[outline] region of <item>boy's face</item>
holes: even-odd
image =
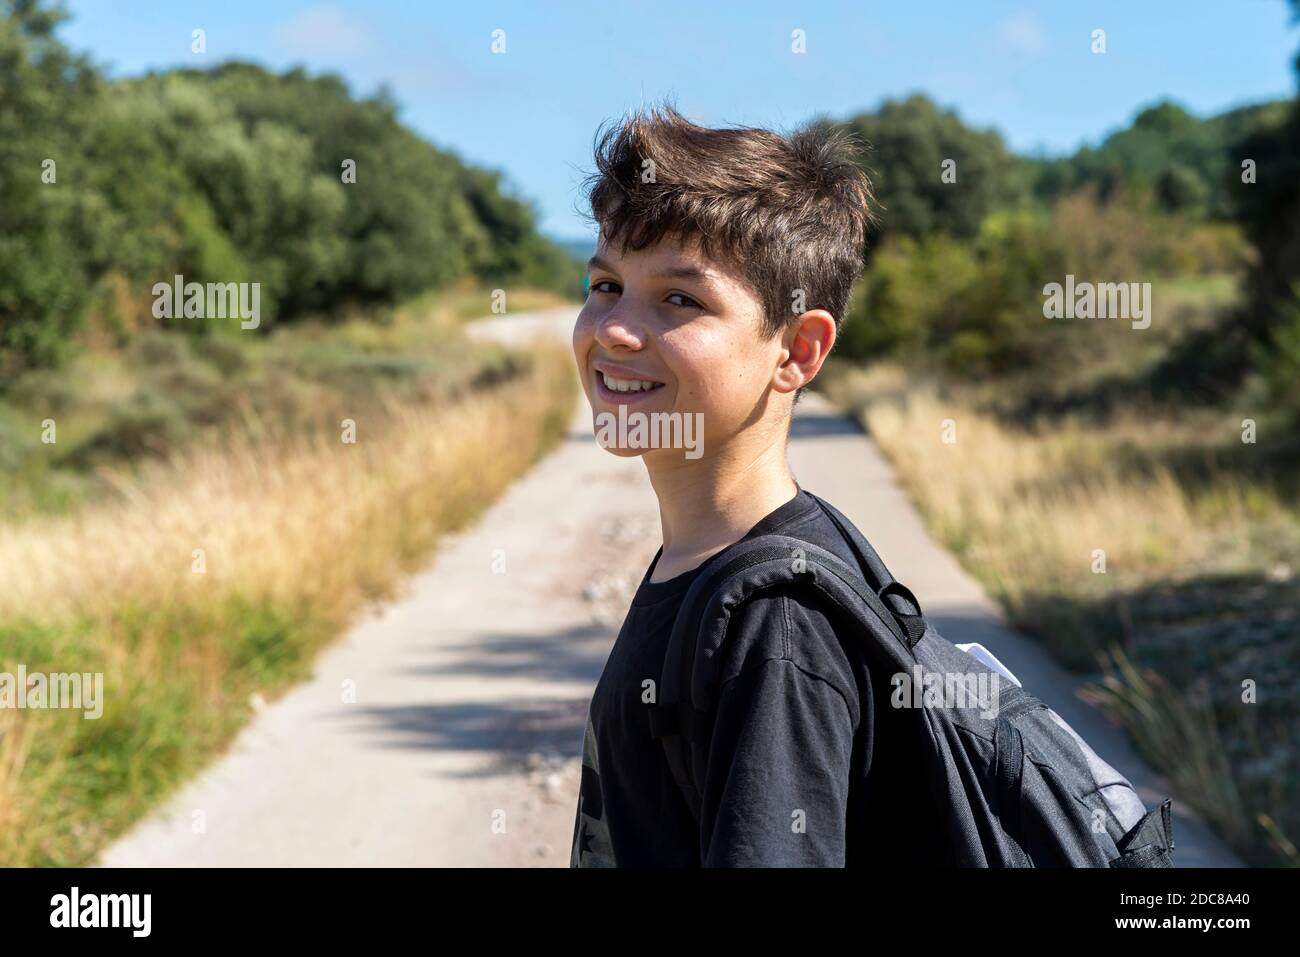
[[[774,374],[786,356],[780,334],[767,339],[761,330],[762,305],[750,286],[736,273],[700,254],[696,244],[665,240],[648,249],[620,255],[617,248],[607,245],[602,233],[590,270],[590,293],[574,327],[573,342],[578,369],[594,416],[617,415],[621,405],[630,413],[702,413],[704,455],[745,428],[782,412],[769,400]],[[610,451],[623,455],[646,454],[646,449],[610,447]],[[681,451],[653,450],[652,455],[681,455]]]

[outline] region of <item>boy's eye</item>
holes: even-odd
[[[589,284],[589,291],[593,293],[608,293],[613,294],[619,291],[618,283],[610,280],[598,280]],[[682,293],[670,293],[667,298],[672,304],[685,308],[703,308],[699,303]],[[679,302],[672,302],[673,299],[682,300]],[[607,286],[612,288],[601,288]]]

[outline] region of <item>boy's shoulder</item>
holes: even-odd
[[[845,700],[856,726],[859,715],[858,701],[866,674],[860,656],[853,652],[852,637],[844,627],[835,609],[820,592],[797,582],[770,588],[750,597],[731,611],[718,675],[721,688],[767,669],[781,667],[793,669],[800,680],[824,682],[835,688]]]
[[[730,610],[718,679],[724,685],[758,669],[782,662],[810,678],[830,683],[845,697],[856,724],[858,692],[863,676],[860,657],[833,601],[806,583],[791,581],[760,589]],[[803,490],[774,521],[760,523],[745,539],[768,533],[790,537],[825,549],[849,564],[857,564],[851,548],[836,526],[812,495]]]

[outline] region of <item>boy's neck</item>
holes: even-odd
[[[786,462],[784,442],[777,442],[750,458],[723,455],[684,464],[679,460],[670,468],[657,468],[646,459],[650,480],[659,502],[664,548],[650,581],[663,582],[695,568],[716,553],[740,540],[750,529],[770,513],[793,499],[799,491]]]

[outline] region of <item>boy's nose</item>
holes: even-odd
[[[627,310],[619,305],[611,309],[597,320],[595,334],[597,341],[606,349],[622,346],[633,349],[642,348],[644,335]]]

